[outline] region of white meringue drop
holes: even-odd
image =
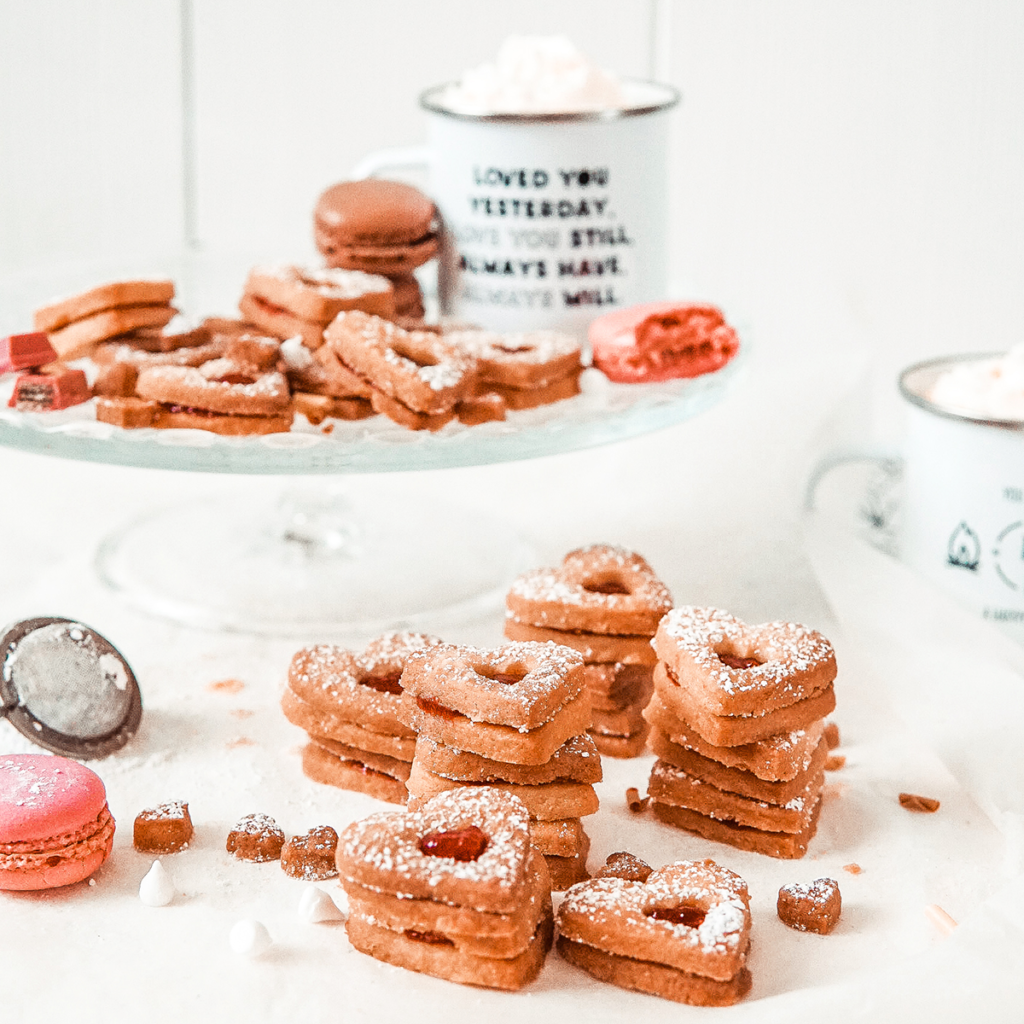
[[[154,907],[163,907],[171,903],[176,893],[170,875],[157,859],[141,881],[139,889],[139,899],[144,905]]]
[[[303,890],[298,907],[299,916],[304,920],[310,923],[319,923],[331,921],[345,921],[345,916],[326,892],[316,886],[310,885]]]
[[[232,927],[229,938],[230,946],[235,953],[249,957],[258,957],[271,946],[272,940],[267,929],[261,922],[251,919],[244,919],[239,921]]]

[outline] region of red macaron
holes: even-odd
[[[646,383],[694,377],[721,369],[739,349],[739,339],[718,308],[711,305],[670,302],[652,302],[612,311],[593,320],[588,330],[594,365],[613,381],[621,383]]]
[[[93,771],[78,762],[58,756],[37,754],[0,755],[0,890],[32,890],[54,888],[83,880],[95,872],[110,854],[115,826],[107,804],[104,783]]]

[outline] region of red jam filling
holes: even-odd
[[[727,654],[717,653],[717,659],[731,669],[749,669],[764,663],[756,658]]]
[[[647,911],[645,916],[656,920],[665,921],[675,924],[682,924],[688,927],[696,928],[700,926],[706,917],[706,911],[696,906],[684,904],[677,907],[657,908]]]
[[[469,717],[460,712],[445,706],[436,701],[427,698],[417,697],[416,702],[417,706],[424,712],[444,719],[450,721],[456,719]]]
[[[415,941],[432,945],[445,946],[454,946],[453,941],[439,933],[431,931],[419,931],[412,929],[406,929],[403,934],[409,939]]]
[[[461,862],[475,861],[482,855],[489,845],[489,838],[478,826],[471,825],[461,829],[430,833],[424,836],[418,843],[420,851],[429,856],[449,858]]]
[[[369,687],[378,692],[399,695],[404,691],[400,683],[401,671],[385,674],[368,676],[358,680],[361,684]]]

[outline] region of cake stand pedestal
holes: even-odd
[[[260,501],[227,497],[176,506],[135,520],[102,542],[96,558],[101,580],[142,610],[192,627],[282,636],[364,636],[390,629],[418,629],[473,617],[500,606],[509,581],[530,564],[530,548],[500,519],[448,505],[392,507],[363,497],[332,482],[321,488],[286,489],[280,496]]]
[[[126,430],[96,421],[92,402],[55,413],[19,413],[6,407],[14,375],[0,379],[0,445],[29,452],[104,464],[220,474],[325,478],[323,485],[297,484],[276,499],[239,499],[228,486],[216,499],[167,508],[129,523],[101,543],[96,563],[102,580],[140,609],[194,627],[280,635],[357,635],[469,617],[499,603],[513,578],[531,563],[529,548],[509,525],[493,515],[460,508],[425,507],[413,486],[387,501],[372,500],[358,487],[358,475],[446,469],[529,459],[610,444],[677,424],[711,407],[725,396],[750,353],[745,333],[743,349],[724,369],[697,378],[646,385],[614,385],[596,369],[583,370],[580,396],[536,409],[511,412],[506,420],[468,428],[453,421],[437,433],[406,431],[383,417],[311,427],[300,416],[290,433],[230,438],[199,430]],[[251,260],[198,253],[151,261],[179,282],[183,307],[208,313],[231,308]],[[25,273],[0,280],[0,307],[13,330],[31,321],[31,311],[49,299],[129,271],[92,265],[40,274]]]

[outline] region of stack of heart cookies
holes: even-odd
[[[833,684],[837,671],[833,647],[818,631],[783,621],[750,627],[724,610],[683,606],[664,617],[653,642],[659,658],[654,675],[655,693],[644,715],[653,727],[651,746],[659,758],[653,767],[648,787],[653,812],[660,820],[715,841],[780,858],[802,858],[816,829],[827,754],[823,720],[835,707]]]
[[[585,662],[584,675],[592,706],[591,735],[601,753],[612,757],[634,757],[643,751],[648,731],[642,712],[652,693],[652,671],[657,659],[650,642],[661,620],[673,605],[670,593],[641,555],[613,545],[598,544],[571,551],[557,568],[532,570],[515,579],[506,599],[505,636],[517,640],[550,641],[579,650]]]
[[[408,786],[412,808],[444,791],[490,786],[518,797],[529,810],[534,847],[545,856],[554,889],[564,889],[585,877],[589,841],[580,819],[597,811],[599,802],[593,785],[601,779],[600,754],[586,733],[590,718],[590,702],[584,683],[582,658],[573,650],[549,644],[513,643],[493,650],[451,645],[437,646],[409,658],[404,675],[400,720],[418,734]]]
[[[750,941],[751,918],[747,885],[739,876],[711,860],[679,862],[625,877],[609,873],[571,888],[559,908],[559,951],[564,958],[604,982],[693,1005],[728,1006],[740,1000],[751,988],[751,976],[745,965]]]
[[[399,721],[403,671],[412,653],[441,642],[430,635],[414,633],[388,633],[370,642],[360,654],[336,645],[318,645],[301,649],[292,660],[281,705],[287,719],[307,732],[310,741],[302,751],[302,771],[314,781],[364,793],[392,803],[404,804],[408,797],[406,787],[415,745],[415,732]]]
[[[531,845],[529,813],[520,801],[510,794],[487,787],[444,792],[409,812],[377,814],[349,826],[338,839],[337,868],[349,901],[348,936],[355,949],[391,964],[455,982],[505,990],[518,990],[537,976],[552,941],[553,926],[549,877],[544,860]]]

